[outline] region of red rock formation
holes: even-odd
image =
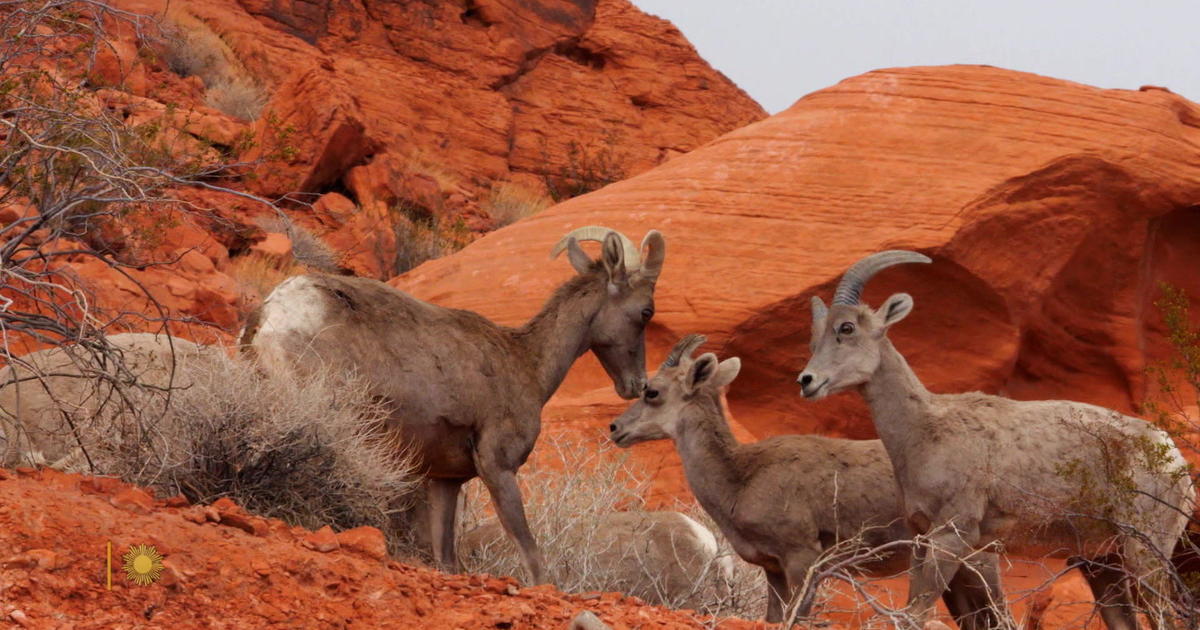
[[[808,355],[809,296],[828,296],[844,268],[867,253],[896,246],[931,253],[936,264],[889,269],[870,285],[865,298],[874,303],[901,289],[915,295],[916,309],[891,335],[931,390],[945,392],[977,388],[1021,398],[1072,398],[1130,411],[1145,394],[1142,369],[1164,349],[1153,303],[1159,280],[1168,280],[1200,296],[1200,277],[1192,272],[1200,258],[1200,107],[1168,92],[1106,90],[997,68],[955,66],[875,71],[809,95],[781,114],[731,133],[686,156],[488,235],[455,256],[425,264],[393,284],[441,304],[475,310],[511,325],[533,315],[554,286],[572,273],[565,261],[546,261],[547,249],[569,228],[587,224],[610,225],[638,239],[650,227],[666,234],[669,251],[657,294],[657,315],[648,330],[649,358],[655,363],[684,332],[703,332],[710,337],[709,349],[743,358],[743,371],[728,395],[736,419],[755,436],[808,431],[865,439],[874,433],[865,407],[856,396],[838,396],[816,403],[801,401],[793,380]],[[602,433],[608,416],[622,408],[597,362],[584,357],[546,413],[551,431],[559,421],[574,431]],[[635,448],[655,469],[668,469],[667,446]],[[663,470],[660,488],[678,492],[678,474]]]
[[[393,197],[379,177],[339,181],[351,165],[380,163],[387,180],[422,174],[449,175],[454,180],[434,202],[473,211],[491,183],[522,172],[551,176],[593,169],[614,180],[639,172],[764,116],[763,110],[721,74],[709,67],[671,24],[640,12],[626,0],[536,0],[401,4],[366,1],[268,2],[261,0],[204,0],[187,3],[186,10],[223,37],[249,72],[273,91],[267,110],[276,119],[259,121],[259,147],[271,145],[272,125],[283,123],[297,129],[300,149],[291,159],[274,162],[253,185],[262,193],[324,192],[343,185],[361,200]],[[128,6],[148,12],[165,4],[154,0],[125,0]],[[411,198],[407,201],[425,206],[432,200]]]

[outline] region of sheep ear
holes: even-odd
[[[694,391],[708,382],[715,377],[718,369],[718,360],[715,354],[711,353],[706,353],[695,360],[689,369],[686,382],[689,391]]]
[[[586,274],[591,270],[592,260],[580,245],[577,239],[573,237],[568,239],[567,248],[568,259],[573,268],[580,274]]]
[[[619,236],[614,232],[610,232],[604,237],[601,259],[609,277],[610,284],[616,285],[625,284],[627,277],[624,255],[624,248]]]
[[[911,311],[914,305],[912,297],[906,293],[897,293],[889,297],[880,308],[876,311],[875,315],[882,323],[882,328],[885,330],[894,324],[905,318]]]
[[[817,296],[813,296],[810,301],[813,321],[813,329],[816,330],[821,326],[827,315],[827,307],[821,298]]]
[[[716,387],[721,388],[730,384],[737,376],[740,370],[741,363],[739,358],[733,357],[721,362],[718,367],[716,376],[714,380]]]

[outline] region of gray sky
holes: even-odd
[[[1135,89],[1143,85],[1161,85],[1192,100],[1200,100],[1200,0],[907,0],[632,0],[641,9],[674,22],[708,62],[729,77],[772,113],[783,110],[803,95],[872,69],[901,66],[981,63],[1075,81],[1101,87]]]

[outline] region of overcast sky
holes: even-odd
[[[1200,102],[1200,0],[874,0],[632,0],[641,9],[674,22],[708,62],[728,76],[772,114],[783,110],[803,95],[872,69],[900,66],[978,63],[1037,73],[1107,88],[1135,89],[1143,85],[1159,85]]]

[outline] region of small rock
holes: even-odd
[[[221,512],[219,522],[223,525],[234,527],[242,530],[252,535],[260,536],[265,534],[269,530],[265,521],[240,512]]]
[[[24,612],[19,609],[15,609],[9,613],[10,620],[11,619],[23,627],[31,627],[32,621]]]
[[[58,566],[58,557],[56,553],[52,551],[44,549],[36,549],[17,554],[9,557],[0,564],[5,568],[10,568],[29,569],[38,568],[46,570],[52,570]]]
[[[337,533],[336,538],[341,547],[360,552],[374,559],[381,560],[388,556],[387,543],[383,533],[375,527],[364,526]]]
[[[164,505],[167,507],[179,508],[180,507],[186,507],[190,505],[190,501],[182,494],[178,494],[169,498],[164,501]]]
[[[520,593],[520,589],[516,585],[510,584],[506,587],[505,592],[510,596],[516,596]]]
[[[26,554],[33,561],[33,565],[37,568],[49,571],[59,567],[58,554],[52,550],[44,549],[34,549],[26,552]]]
[[[221,519],[221,515],[215,507],[209,506],[205,506],[203,510],[207,520],[212,522],[219,523]]]
[[[225,513],[231,513],[240,512],[244,513],[244,511],[238,504],[228,497],[221,497],[212,503],[211,506],[220,512]]]
[[[604,623],[593,613],[585,610],[576,615],[570,623],[569,630],[611,630],[610,626]]]
[[[182,512],[181,515],[185,520],[198,524],[202,524],[208,521],[208,519],[205,508],[202,506],[195,506]]]
[[[176,592],[184,590],[184,581],[179,571],[172,560],[168,559],[162,560],[163,568],[157,584]]]
[[[308,535],[302,540],[302,544],[309,549],[323,553],[337,550],[340,546],[336,535],[330,527],[327,525],[317,531]]]
[[[150,512],[154,506],[154,498],[141,489],[130,487],[119,492],[111,498],[109,502],[115,507],[129,511],[144,513]]]

